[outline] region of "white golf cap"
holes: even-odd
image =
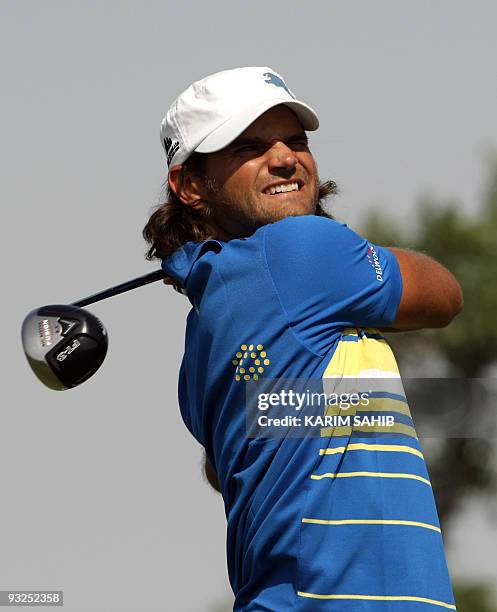
[[[319,123],[315,110],[298,100],[287,86],[282,76],[269,67],[242,67],[216,73],[194,83],[189,87],[174,101],[163,120],[161,127],[161,141],[166,153],[168,167],[183,163],[193,152],[208,153],[220,150],[237,138],[252,122],[269,109],[283,103],[295,112],[305,130],[312,131],[318,129]]]

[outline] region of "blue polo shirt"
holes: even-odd
[[[265,225],[245,240],[189,242],[162,263],[163,270],[182,282],[192,307],[187,320],[185,350],[179,374],[179,405],[185,425],[204,449],[219,478],[227,519],[227,553],[229,577],[235,596],[234,611],[423,612],[455,608],[433,493],[393,353],[377,329],[394,321],[402,293],[402,280],[396,257],[387,249],[373,245],[343,224],[320,216],[298,216]],[[248,437],[246,427],[246,385],[267,379],[308,379],[326,384],[353,377],[383,378],[398,385],[396,392],[372,393],[371,414],[395,414],[397,428],[382,436],[365,427],[323,427],[318,436]]]

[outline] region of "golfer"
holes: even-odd
[[[168,163],[168,200],[154,211],[142,233],[149,244],[148,259],[160,258],[169,283],[186,295],[192,306],[187,319],[185,349],[179,375],[179,405],[185,425],[205,450],[205,472],[211,484],[222,494],[227,518],[227,553],[229,577],[235,596],[234,610],[248,612],[429,612],[455,609],[437,511],[423,455],[409,411],[396,361],[380,330],[402,331],[447,326],[462,308],[461,288],[451,273],[433,259],[416,252],[374,245],[326,213],[323,202],[336,191],[334,182],[319,180],[316,162],[308,146],[307,132],[319,128],[314,109],[297,99],[281,75],[269,67],[246,67],[215,73],[191,85],[175,100],[162,122],[161,137]],[[289,427],[283,436],[265,425],[272,414],[297,416],[297,408],[287,400],[263,404],[257,430],[248,429],[249,389],[273,381],[306,380],[331,392],[350,380],[368,380],[365,406],[332,402],[321,409],[321,416],[345,418],[339,422],[318,421],[319,433]],[[377,421],[346,421],[349,415],[393,417],[395,424]]]

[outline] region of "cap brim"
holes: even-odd
[[[195,149],[196,152],[203,153],[211,153],[222,149],[227,146],[232,142],[260,116],[269,109],[281,104],[283,104],[293,110],[299,119],[305,131],[311,131],[317,130],[319,126],[319,120],[314,110],[304,103],[297,100],[291,101],[283,101],[279,98],[262,101],[257,105],[244,110],[238,114],[230,118],[206,137]]]

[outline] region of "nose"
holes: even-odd
[[[283,142],[280,141],[275,143],[268,152],[268,165],[270,170],[284,169],[285,170],[294,169],[298,160],[294,151]]]

